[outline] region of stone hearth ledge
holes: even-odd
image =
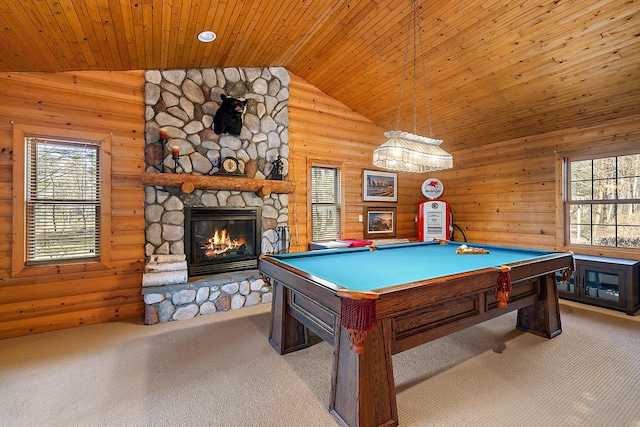
[[[169,285],[143,287],[142,292],[145,305],[145,324],[150,325],[172,321],[183,320],[217,312],[239,309],[246,306],[271,303],[272,299],[271,289],[263,280],[258,270],[245,270],[192,278],[188,283]]]

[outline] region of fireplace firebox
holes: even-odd
[[[261,250],[261,208],[226,208],[190,207],[185,209],[185,250],[189,276],[198,276],[233,271],[252,269],[257,269],[259,257]]]

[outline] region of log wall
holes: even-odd
[[[420,189],[422,182],[429,177],[440,178],[445,188],[442,199],[450,203],[455,222],[470,242],[556,250],[564,250],[561,219],[561,190],[560,160],[562,153],[595,152],[614,148],[629,149],[640,146],[640,116],[631,116],[588,127],[574,128],[496,143],[476,148],[453,152],[454,166],[453,170],[419,174],[398,173],[398,204],[362,202],[362,169],[373,169],[371,158],[373,149],[384,141],[383,130],[303,80],[291,76],[290,135],[294,178],[302,184],[297,186],[290,220],[292,228],[292,250],[306,250],[310,238],[307,189],[305,182],[307,163],[312,160],[344,164],[346,211],[343,238],[363,238],[363,224],[357,220],[366,205],[398,206],[398,224],[397,237],[416,238],[415,219],[417,202],[424,200]],[[581,250],[586,254],[640,259],[638,250]],[[463,241],[463,234],[456,228],[453,239]],[[442,148],[447,149],[446,138]]]
[[[144,81],[142,72],[84,72],[55,74],[7,73],[0,75],[0,201],[0,338],[10,337],[126,318],[142,317],[143,307],[141,292],[144,238],[144,196],[141,176],[144,166]],[[373,149],[384,141],[383,130],[293,74],[290,89],[290,179],[297,182],[295,192],[290,195],[291,250],[306,251],[310,233],[308,229],[307,164],[311,162],[341,164],[344,170],[345,223],[343,238],[363,238],[364,226],[358,219],[366,206],[395,206],[398,210],[397,237],[415,239],[415,209],[422,196],[420,186],[427,177],[439,178],[446,187],[442,198],[451,203],[455,223],[461,226],[469,240],[474,242],[554,249],[561,247],[556,218],[556,206],[559,190],[556,172],[558,153],[621,144],[629,146],[640,143],[640,117],[631,117],[588,128],[576,128],[454,152],[454,170],[428,174],[398,173],[398,203],[362,202],[362,170],[373,169],[371,158]],[[54,275],[45,277],[11,278],[12,154],[12,122],[25,124],[113,133],[112,176],[112,270]]]
[[[416,232],[415,225],[416,204],[423,199],[420,187],[426,176],[407,173],[398,173],[398,203],[362,201],[363,177],[363,169],[376,170],[372,163],[372,153],[376,147],[386,141],[383,134],[386,129],[375,126],[371,122],[302,79],[292,75],[290,87],[289,126],[291,153],[288,179],[292,179],[298,182],[295,193],[291,195],[289,219],[291,228],[291,251],[306,251],[311,238],[310,223],[310,216],[308,212],[309,188],[306,183],[309,163],[340,165],[343,170],[344,210],[344,226],[341,239],[362,239],[364,235],[364,223],[359,221],[359,215],[364,215],[364,206],[378,206],[397,207],[398,222],[395,237],[415,239]]]
[[[501,142],[477,148],[454,152],[454,169],[432,174],[442,181],[445,188],[442,198],[451,204],[455,223],[463,229],[468,240],[472,242],[556,250],[564,250],[562,223],[562,198],[561,160],[563,155],[603,153],[614,149],[629,150],[640,147],[640,116],[633,116],[585,128],[570,128],[555,132]],[[636,250],[613,249],[602,251],[581,247],[579,253],[634,259],[640,259],[640,252]],[[456,229],[454,236],[457,241],[462,239],[461,234]]]
[[[0,75],[0,194],[0,338],[10,337],[126,318],[140,317],[143,310],[141,287],[144,251],[144,193],[139,177],[144,168],[144,78],[142,72],[81,72],[48,74],[32,73],[4,73]],[[28,277],[12,277],[11,268],[12,204],[12,123],[106,134],[112,133],[111,254],[112,266],[110,270]]]

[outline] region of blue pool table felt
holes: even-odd
[[[467,272],[529,260],[547,255],[555,252],[547,251],[466,243],[470,247],[487,249],[490,254],[474,254],[468,255],[456,254],[456,249],[464,242],[451,242],[447,245],[441,245],[437,242],[419,242],[414,243],[383,246],[372,252],[369,247],[348,249],[332,249],[299,253],[274,255],[275,259],[292,267],[347,289],[357,291],[368,291]]]

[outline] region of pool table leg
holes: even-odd
[[[272,288],[272,294],[271,321],[269,337],[269,342],[280,355],[296,351],[309,346],[309,336],[308,329],[300,322],[289,314],[288,309],[288,293],[286,288],[275,279]]]
[[[339,326],[339,318],[336,318],[335,331],[334,355],[331,392],[329,410],[340,424],[352,427],[398,426],[398,419],[391,350],[391,319],[379,320],[377,326],[370,331],[364,345],[366,350],[361,354],[357,354],[350,350],[351,344],[347,330]]]
[[[558,335],[562,332],[559,306],[556,279],[554,274],[548,274],[541,278],[541,290],[543,298],[532,305],[519,309],[517,316],[517,328],[521,330],[525,331],[548,338],[552,338]]]

